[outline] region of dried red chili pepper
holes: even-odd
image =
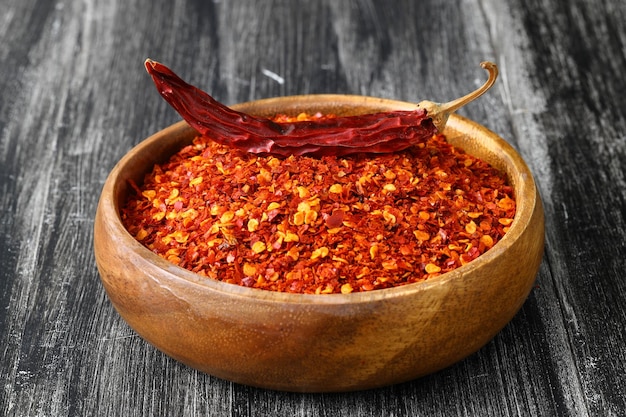
[[[205,92],[185,82],[166,66],[148,59],[145,66],[163,98],[194,128],[201,134],[210,136],[216,142],[252,153],[265,153],[284,156],[297,155],[321,156],[328,155],[340,156],[362,152],[373,153],[388,153],[406,149],[431,137],[438,129],[442,131],[449,114],[461,106],[481,95],[492,85],[497,75],[497,68],[491,63],[480,64],[489,71],[490,77],[486,84],[475,92],[449,103],[442,105],[426,101],[420,103],[421,107],[413,111],[395,111],[353,116],[281,123],[241,113],[221,104]]]

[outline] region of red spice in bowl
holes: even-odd
[[[122,209],[121,218],[127,230],[146,247],[175,264],[209,278],[244,286],[283,292],[323,294],[356,292],[387,288],[420,281],[450,271],[475,259],[499,241],[512,223],[516,208],[512,188],[507,184],[506,176],[483,161],[449,144],[440,133],[424,142],[403,151],[378,155],[362,154],[341,157],[275,156],[255,155],[219,144],[201,135],[146,176],[141,187],[136,186]],[[289,116],[275,116],[274,122],[293,121]],[[298,120],[321,117],[300,114]]]
[[[112,304],[128,324],[143,338],[173,358],[211,375],[239,383],[280,390],[315,392],[363,390],[410,380],[442,369],[480,349],[511,320],[531,291],[543,254],[544,220],[541,202],[532,174],[523,160],[503,139],[479,124],[452,114],[444,131],[449,143],[487,162],[506,176],[515,196],[515,217],[504,237],[483,255],[452,271],[411,284],[381,290],[322,295],[259,290],[208,278],[177,266],[147,249],[132,236],[121,222],[122,209],[132,194],[131,180],[143,187],[144,176],[191,142],[198,134],[183,121],[156,133],[128,152],[112,170],[103,187],[94,221],[94,252],[102,283]],[[235,105],[234,109],[260,117],[270,117],[282,113],[296,115],[302,112],[347,116],[384,111],[415,109],[415,104],[362,96],[315,95],[273,98]]]

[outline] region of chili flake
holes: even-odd
[[[133,236],[149,249],[175,264],[211,279],[273,291],[320,294],[361,292],[414,283],[450,271],[475,259],[498,242],[510,228],[516,208],[512,190],[504,175],[486,163],[450,145],[442,134],[435,134],[424,142],[398,152],[374,155],[361,153],[348,156],[295,156],[281,157],[253,154],[216,143],[206,136],[199,136],[164,163],[156,166],[129,197],[121,212],[124,225]],[[296,117],[278,116],[273,120],[279,122],[332,116],[300,114]]]

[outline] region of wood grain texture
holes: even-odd
[[[0,265],[0,416],[157,415],[257,416],[262,415],[342,416],[422,415],[451,416],[626,415],[626,368],[626,259],[623,254],[626,246],[626,78],[626,4],[621,0],[545,0],[367,1],[216,1],[180,0],[165,2],[3,0],[0,20]],[[498,62],[502,76],[493,91],[460,112],[499,133],[518,149],[535,175],[546,209],[546,252],[536,286],[520,313],[490,344],[466,360],[439,373],[404,384],[367,392],[315,395],[286,394],[240,386],[195,372],[160,353],[135,335],[113,310],[99,281],[92,252],[93,218],[102,183],[117,160],[137,142],[179,119],[157,95],[141,65],[146,57],[156,58],[227,104],[278,95],[317,93],[352,93],[415,101],[427,98],[442,102],[475,88],[484,79],[477,62],[486,59]]]

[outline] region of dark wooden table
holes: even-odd
[[[302,416],[556,416],[626,416],[626,16],[624,0],[340,1],[92,1],[1,0],[0,25],[0,415],[13,416],[223,416],[297,415]],[[140,140],[180,119],[159,96],[142,66],[147,56],[160,61],[227,104],[273,96],[315,93],[351,93],[415,101],[427,98],[442,102],[471,90],[485,79],[477,63],[488,58],[500,64],[501,78],[490,93],[460,112],[494,130],[517,148],[532,169],[544,199],[547,226],[545,255],[534,290],[517,316],[491,343],[461,363],[422,379],[373,391],[338,394],[300,394],[276,392],[239,385],[196,372],[160,353],[137,336],[114,311],[99,281],[92,250],[94,213],[103,182],[118,159]]]

